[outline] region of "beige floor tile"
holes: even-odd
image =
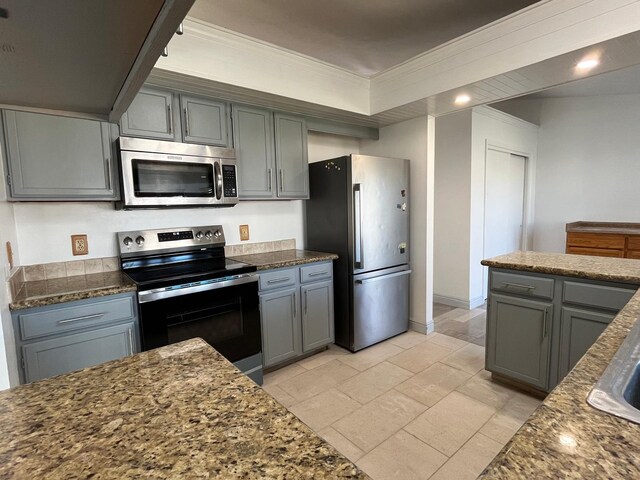
[[[529,418],[542,402],[540,399],[531,396],[517,391],[507,402],[501,410],[501,412],[523,422]]]
[[[475,308],[477,309],[467,310],[463,313],[457,316],[449,318],[452,320],[460,322],[467,322],[476,317],[482,315],[486,315],[486,309]]]
[[[464,315],[470,311],[468,309],[458,308],[454,308],[454,309],[442,314],[437,316],[436,319],[439,320],[447,320],[456,318],[461,316]]]
[[[348,379],[341,384],[338,389],[362,404],[367,403],[408,379],[414,374],[398,366],[392,364],[385,361],[380,363],[365,371]]]
[[[502,448],[502,444],[496,442],[479,433],[475,435],[441,467],[431,479],[436,480],[474,480],[484,469],[499,452]]]
[[[335,389],[331,389],[293,406],[289,410],[293,413],[312,429],[318,431],[326,427],[360,407],[361,405],[343,393]]]
[[[350,352],[335,345],[331,345],[329,349],[312,356],[304,359],[296,363],[298,365],[308,370],[312,369],[330,362],[332,360],[341,358],[343,356],[351,354]]]
[[[363,451],[332,427],[326,427],[318,432],[318,435],[330,444],[346,457],[354,463],[364,455]]]
[[[292,364],[272,372],[265,375],[263,383],[265,385],[276,385],[297,375],[305,372],[307,370],[297,364]]]
[[[465,371],[472,374],[475,374],[485,367],[485,348],[474,344],[469,344],[456,351],[441,361],[446,364]]]
[[[387,360],[396,365],[414,373],[418,373],[451,354],[452,350],[448,348],[429,341],[426,341],[402,352]]]
[[[402,348],[407,349],[419,344],[429,339],[426,334],[410,331],[395,337],[388,341],[393,344]]]
[[[366,453],[377,446],[415,418],[427,408],[423,405],[398,392],[391,390],[333,424],[334,428]]]
[[[492,381],[490,371],[482,370],[465,383],[459,386],[456,390],[497,409],[501,409],[514,394],[515,390],[498,383]]]
[[[506,414],[498,412],[481,428],[479,432],[495,441],[504,445],[509,441],[522,425],[524,421],[516,419]]]
[[[471,375],[463,371],[450,366],[439,363],[435,363],[423,371],[395,387],[395,389],[416,400],[427,406],[433,406],[444,397],[456,388],[471,378]]]
[[[339,358],[341,362],[358,370],[363,371],[403,351],[403,349],[386,341],[362,350],[356,353]]]
[[[278,384],[284,391],[299,401],[305,400],[330,389],[335,387],[345,380],[357,374],[357,370],[336,360],[332,361],[311,370],[302,369],[304,372],[297,375]]]
[[[371,451],[358,461],[357,465],[374,480],[396,479],[401,480],[426,480],[442,465],[447,461],[447,457],[405,431],[401,430]]]
[[[445,335],[435,332],[434,332],[427,335],[429,341],[448,348],[452,350],[457,350],[469,344],[470,343],[450,336]]]
[[[409,424],[404,428],[409,432],[446,455],[451,456],[489,420],[496,413],[494,409],[476,400],[454,391]]]
[[[270,384],[263,385],[263,389],[273,397],[281,404],[285,407],[289,408],[295,404],[296,400],[290,395],[280,388],[279,386]]]

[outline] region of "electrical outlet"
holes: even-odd
[[[241,225],[239,226],[240,236],[240,240],[243,241],[248,241],[250,237],[249,232],[249,225]]]
[[[86,234],[80,234],[78,235],[71,235],[72,251],[73,256],[81,255],[88,255],[88,243]]]

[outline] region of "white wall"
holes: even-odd
[[[536,187],[535,224],[533,247],[536,251],[565,252],[565,224],[579,220],[602,221],[640,222],[640,137],[639,133],[640,117],[640,95],[612,95],[610,96],[554,98],[542,100]]]
[[[432,291],[433,265],[431,259],[433,231],[433,155],[430,144],[434,139],[428,135],[433,129],[433,119],[425,116],[381,128],[379,140],[362,140],[359,153],[410,159],[411,172],[410,187],[410,262],[412,271],[410,287],[410,295],[411,299],[410,314],[412,328],[424,332],[432,330]]]
[[[437,301],[459,307],[472,308],[484,302],[482,289],[483,271],[480,263],[484,256],[484,241],[485,161],[487,145],[495,146],[528,157],[527,172],[526,245],[531,245],[536,160],[537,154],[537,126],[487,107],[480,107],[437,118],[436,123],[436,180],[435,191],[436,201],[434,294]]]
[[[359,153],[360,145],[360,140],[356,138],[315,132],[308,132],[308,150],[309,162],[311,163],[337,157],[348,154],[355,153]]]

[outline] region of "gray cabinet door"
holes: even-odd
[[[260,302],[262,326],[264,367],[268,367],[295,357],[301,354],[299,307],[298,288],[297,287],[260,295]]]
[[[309,198],[308,175],[308,152],[307,129],[304,118],[277,113],[274,115],[275,127],[275,144],[277,175],[277,193],[279,198]]]
[[[275,197],[275,188],[276,182],[275,178],[273,114],[269,110],[237,105],[233,105],[233,129],[234,147],[236,152],[239,189],[239,199],[266,199]]]
[[[213,100],[185,95],[180,95],[180,101],[182,126],[184,142],[228,147],[229,145],[227,122],[228,117],[227,104]]]
[[[562,307],[561,312],[561,325],[559,358],[558,381],[562,380],[577,363],[613,319],[616,314],[610,314],[594,312],[576,308]]]
[[[110,124],[104,122],[60,116],[5,110],[3,116],[8,170],[11,198],[39,200],[67,200],[90,199],[111,200],[115,199],[113,158],[110,139]]]
[[[125,136],[139,137],[173,141],[181,141],[181,130],[175,127],[173,97],[171,92],[159,89],[143,87],[134,99],[129,108],[122,117],[120,122],[121,134]]]
[[[486,368],[491,371],[532,385],[544,390],[548,389],[551,325],[553,313],[553,305],[549,303],[495,294],[491,294],[489,301],[487,329],[487,339]]]
[[[333,282],[330,280],[301,286],[302,316],[302,349],[304,353],[334,342],[333,292]]]
[[[67,335],[24,345],[22,349],[25,369],[25,378],[27,383],[85,368],[133,354],[136,350],[135,329],[135,324],[132,322],[103,328],[82,333]]]

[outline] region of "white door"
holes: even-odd
[[[485,212],[484,235],[484,258],[488,258],[522,249],[523,245],[525,190],[525,178],[526,158],[521,156],[502,151],[487,149],[485,177]],[[488,277],[488,268],[484,267],[483,272],[483,295],[487,299]]]

